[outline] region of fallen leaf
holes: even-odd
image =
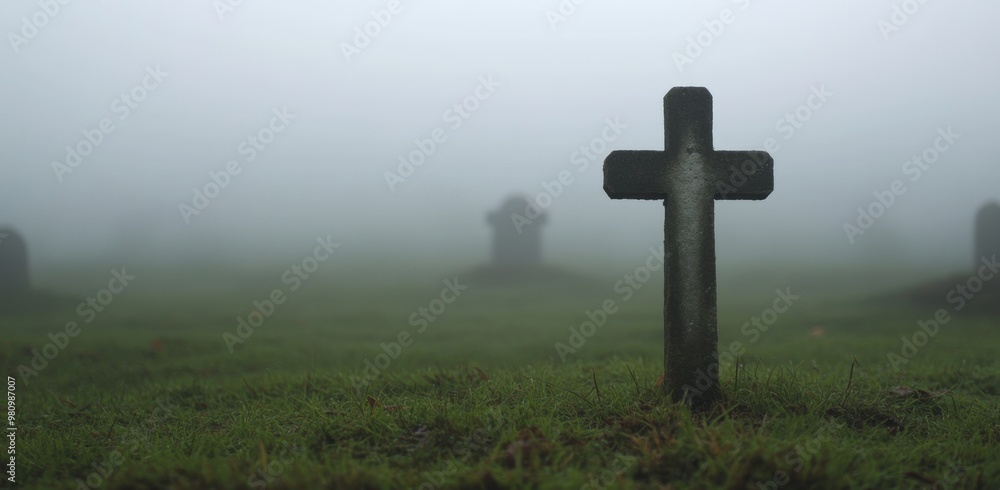
[[[389,406],[385,405],[381,402],[371,396],[367,396],[367,403],[372,409],[379,408],[383,408],[387,412],[391,413],[402,409],[402,406]]]

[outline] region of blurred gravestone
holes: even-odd
[[[974,243],[975,241],[975,254],[973,258],[974,266],[975,271],[982,265],[982,259],[989,259],[996,255],[1000,255],[1000,205],[996,202],[992,202],[982,206],[976,216]]]
[[[498,210],[488,214],[487,220],[494,230],[492,262],[492,266],[499,267],[515,268],[524,267],[538,267],[541,262],[541,227],[547,220],[547,216],[525,198],[520,196],[509,197]]]
[[[28,259],[26,243],[20,235],[10,228],[0,228],[0,294],[7,295],[27,293],[30,288],[28,269]]]

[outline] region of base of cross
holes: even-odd
[[[724,404],[724,398],[719,379],[719,370],[699,370],[695,378],[679,387],[671,387],[668,383],[663,383],[662,390],[665,394],[672,394],[674,401],[688,405],[695,411],[705,411]]]
[[[665,373],[660,375],[654,383],[654,387],[669,396],[679,392],[680,396],[673,397],[674,401],[690,406],[695,411],[708,411],[716,407],[722,407],[724,400],[723,393],[718,383],[718,373],[714,376],[708,373],[695,379],[692,384],[679,390],[670,387],[666,383],[667,378]]]

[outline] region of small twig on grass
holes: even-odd
[[[635,386],[637,394],[637,396],[641,396],[641,391],[636,377],[634,373],[628,365],[627,362],[625,365],[630,374],[631,377]]]
[[[89,403],[83,406],[84,407],[79,407],[70,400],[66,398],[61,398],[49,389],[48,393],[60,403],[69,407],[73,408],[77,413],[81,413],[85,410],[89,408],[94,402]]]
[[[106,436],[105,442],[108,442],[113,434],[114,428],[118,420],[118,416],[116,414]]]
[[[740,368],[739,357],[737,354],[735,366],[734,387],[734,392],[738,392],[739,386],[739,376]]]
[[[722,412],[717,415],[712,421],[712,425],[715,425],[720,422],[725,421],[731,421],[730,417],[729,419],[730,414],[736,409],[735,405],[727,408],[724,406]]]
[[[376,395],[378,398],[367,395],[368,391],[367,386],[365,394],[366,398],[366,402],[369,406],[370,410],[368,416],[369,414],[369,420],[373,417],[376,407],[380,407],[385,408],[385,405],[379,400],[383,395],[384,392],[387,385],[383,385],[382,387]],[[370,381],[369,384],[370,387]]]
[[[259,397],[258,396],[256,390],[251,386],[249,384],[246,380],[246,379],[241,377],[242,380],[245,386],[248,388],[255,399]]]
[[[765,382],[764,390],[767,390],[770,384],[771,377],[774,372],[775,368],[773,368],[769,370],[768,375]]]
[[[602,401],[601,400],[601,395],[599,387],[597,381],[596,376],[596,372],[592,367],[592,372],[594,385],[598,402]]]
[[[851,385],[852,387],[853,378],[854,366],[859,364],[856,358],[852,354],[852,361],[850,369],[849,380],[847,386],[845,390],[844,396],[840,405],[840,408],[843,409],[846,403],[849,396]]]
[[[790,375],[794,378],[794,377],[798,370],[804,362],[804,360],[799,362],[799,364],[795,366],[794,370],[785,365],[785,367],[788,371]]]
[[[354,398],[352,395],[352,400],[355,404],[359,410],[360,415],[364,416],[365,412],[361,400],[365,399],[367,398],[367,394],[371,384],[371,381],[369,380],[365,387],[365,391],[360,398]]]

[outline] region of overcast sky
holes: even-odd
[[[625,255],[639,257],[662,237],[662,205],[644,201],[610,201],[602,190],[602,162],[609,150],[663,148],[662,96],[673,86],[708,86],[715,99],[715,148],[730,150],[762,149],[774,138],[775,192],[765,201],[717,203],[719,260],[782,259],[840,262],[876,251],[907,260],[970,263],[972,215],[980,204],[1000,197],[998,59],[1000,4],[984,0],[909,2],[855,0],[836,2],[759,1],[661,2],[562,1],[396,2],[245,1],[232,9],[206,0],[70,2],[0,4],[0,29],[7,43],[0,48],[0,148],[0,224],[11,224],[28,237],[36,261],[93,257],[119,250],[122,237],[153,235],[148,247],[168,250],[198,238],[244,254],[265,253],[332,233],[348,250],[375,251],[418,260],[429,254],[465,253],[486,258],[490,234],[484,215],[513,192],[534,198],[566,170],[574,181],[548,202],[546,255],[574,254],[597,260]],[[844,228],[898,179],[906,190],[852,245]],[[195,189],[206,190],[232,160],[241,171],[195,215]],[[410,176],[389,177],[413,151],[429,153]],[[936,144],[945,150],[917,173],[908,161]],[[88,149],[86,133],[100,142],[89,156],[74,160],[65,147]],[[607,147],[592,161],[577,150],[582,146]],[[250,136],[269,138],[251,151]],[[416,141],[439,138],[432,151]],[[938,139],[949,128],[957,137]]]

